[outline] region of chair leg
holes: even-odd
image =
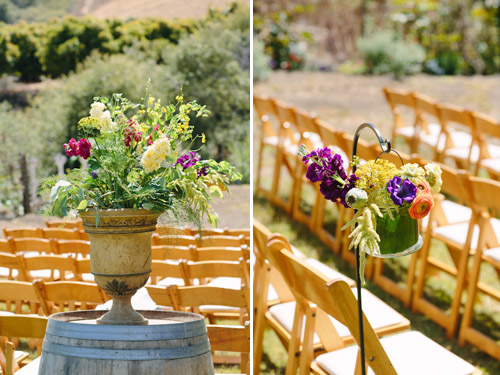
[[[288,358],[285,375],[296,375],[298,366],[298,362],[297,359],[300,354],[300,347],[302,334],[302,330],[304,317],[304,312],[302,307],[297,303],[294,316],[294,322],[292,331],[291,338],[288,349]]]
[[[479,280],[480,270],[481,265],[482,261],[482,251],[477,250],[474,257],[474,261],[470,276],[468,281],[467,296],[462,319],[459,332],[458,342],[461,347],[465,344],[467,331],[472,324],[473,317],[474,311],[474,303],[476,298],[477,290],[477,284]]]

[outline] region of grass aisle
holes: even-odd
[[[305,226],[292,220],[284,211],[269,204],[267,200],[259,197],[254,197],[254,216],[272,231],[281,233],[295,246],[308,256],[316,258],[331,267],[354,279],[355,275],[354,267],[333,254],[329,248],[325,245]],[[456,340],[450,340],[446,338],[444,329],[437,325],[421,314],[413,314],[409,309],[405,308],[401,302],[371,283],[371,281],[367,281],[366,288],[410,320],[412,329],[419,331],[431,338],[446,348],[482,370],[484,375],[500,375],[500,362],[470,345],[459,347]],[[285,373],[287,354],[279,340],[272,330],[266,330],[263,344],[264,351],[260,374],[265,375],[280,375]],[[489,329],[500,333],[500,328],[496,322]],[[446,300],[447,295],[441,296],[434,296]]]

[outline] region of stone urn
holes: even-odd
[[[155,230],[159,214],[143,209],[117,209],[101,210],[89,209],[80,213],[85,231],[90,237],[90,250],[91,272],[94,276],[96,283],[109,294],[113,301],[111,310],[97,320],[97,324],[124,325],[135,325],[148,324],[147,320],[132,307],[131,299],[138,289],[145,285],[151,272],[152,257],[151,244],[152,234]]]

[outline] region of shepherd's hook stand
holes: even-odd
[[[364,335],[362,306],[360,273],[359,269],[360,265],[360,255],[359,248],[357,245],[355,249],[356,265],[356,281],[357,293],[358,311],[359,333],[360,337],[359,342],[361,361],[361,369],[362,375],[366,375]],[[379,131],[372,123],[362,123],[357,129],[354,138],[352,156],[352,161],[357,154],[357,144],[362,130],[369,127],[374,132],[378,139],[383,153],[387,153],[391,152],[391,144],[389,140],[384,140]],[[356,170],[356,164],[353,167],[353,174]]]

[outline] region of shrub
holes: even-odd
[[[265,81],[268,77],[270,75],[269,58],[264,52],[265,46],[263,42],[256,37],[254,37],[253,48],[253,82]]]
[[[245,138],[249,131],[250,92],[249,81],[249,71],[242,70],[234,55],[242,40],[241,32],[234,30],[229,30],[219,23],[211,23],[192,34],[181,38],[178,48],[173,60],[172,71],[177,79],[173,82],[165,82],[166,86],[175,87],[182,86],[187,101],[195,99],[209,108],[211,112],[210,116],[197,121],[196,134],[206,133],[208,139],[214,139],[213,143],[207,145],[202,151],[208,156],[219,159],[228,159],[232,163],[229,147],[231,143],[240,144]]]
[[[381,31],[358,40],[357,45],[361,53],[368,74],[377,74],[392,73],[397,77],[415,73],[421,70],[421,65],[425,57],[424,49],[416,43],[397,40],[392,32],[388,31]]]

